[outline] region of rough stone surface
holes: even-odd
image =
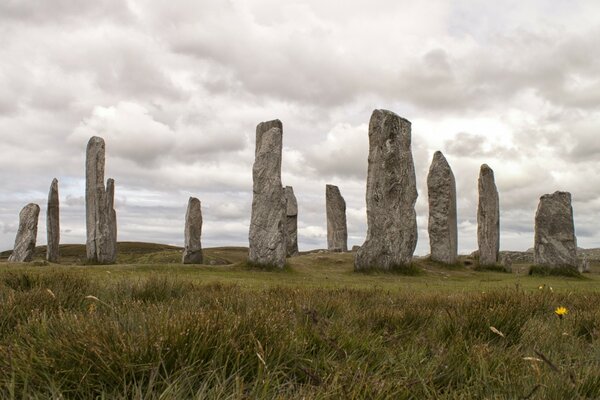
[[[59,262],[60,256],[59,246],[60,242],[60,227],[59,204],[58,181],[55,177],[51,184],[48,197],[47,210],[47,252],[46,257],[47,261],[55,263]]]
[[[369,125],[369,149],[366,199],[368,228],[366,241],[356,253],[355,262],[355,270],[371,269],[388,269],[410,263],[417,243],[417,227],[415,205],[417,198],[416,179],[411,147],[411,123],[390,111],[376,109],[372,114]]]
[[[281,180],[282,145],[282,123],[278,120],[260,123],[256,129],[256,142],[255,161],[253,167],[253,197],[251,218],[249,234],[249,262],[260,265],[284,268],[287,250],[286,229],[286,203]]]
[[[105,144],[103,139],[99,137],[92,137],[88,143],[86,157],[86,227],[87,231],[86,250],[88,261],[94,263],[114,263],[116,259],[116,213],[114,209],[114,181],[110,178],[105,189],[104,180],[105,156]]]
[[[190,196],[185,219],[184,248],[182,260],[182,264],[203,264],[203,256],[201,243],[202,221],[201,202],[196,198]]]
[[[479,198],[477,218],[478,226],[477,234],[479,251],[479,265],[493,265],[498,264],[500,236],[499,213],[499,197],[495,182],[493,170],[487,165],[483,164],[480,169],[478,185],[479,191]]]
[[[286,201],[286,229],[287,251],[287,256],[290,257],[298,254],[298,245],[297,224],[298,208],[297,201],[291,186],[286,186],[284,189],[284,193]]]
[[[346,208],[346,203],[340,192],[339,188],[336,186],[327,184],[326,187],[326,207],[327,229],[327,235],[328,251],[334,251],[343,252],[347,251],[347,231]]]
[[[429,221],[428,228],[430,243],[430,255],[432,260],[453,265],[457,260],[457,220],[456,189],[455,178],[450,166],[441,152],[437,151],[434,155],[427,179],[429,206]]]
[[[563,266],[568,266],[577,268],[577,246],[574,228],[573,213],[571,202],[571,194],[567,192],[561,192],[557,191],[556,193],[543,195],[540,199],[535,218],[534,264],[539,265],[543,265],[552,267]]]
[[[33,259],[36,243],[38,223],[40,208],[37,204],[30,203],[22,209],[19,215],[19,226],[15,241],[14,249],[8,260],[10,262],[28,262]]]

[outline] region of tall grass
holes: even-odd
[[[387,398],[392,399],[457,398],[600,398],[600,293],[553,293],[546,289],[533,292],[506,289],[484,293],[463,293],[391,292],[375,289],[323,289],[294,287],[261,289],[247,289],[234,285],[190,283],[184,280],[160,278],[126,280],[110,283],[87,279],[82,273],[44,272],[0,273],[0,398],[115,398],[130,399],[223,398],[238,399]],[[559,305],[571,310],[562,320],[552,312]]]

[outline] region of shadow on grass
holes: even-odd
[[[244,261],[246,262],[238,263],[236,266],[244,270],[250,271],[271,272],[280,272],[289,273],[294,272],[290,265],[286,262],[284,266],[280,267],[274,264],[267,264],[257,263],[250,261]]]
[[[512,271],[504,266],[502,265],[497,264],[493,265],[481,265],[477,264],[473,269],[473,271],[482,272],[491,272],[508,273],[512,273]]]
[[[569,266],[561,266],[553,267],[537,265],[531,265],[529,271],[528,275],[533,276],[558,276],[574,278],[582,280],[590,279],[581,274],[576,268]]]
[[[411,264],[394,265],[386,269],[375,266],[370,266],[370,267],[357,270],[355,268],[354,272],[368,275],[375,274],[390,274],[408,276],[416,276],[423,275],[424,271],[415,263],[409,263]]]

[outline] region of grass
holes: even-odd
[[[244,249],[206,249],[213,258],[228,261],[227,265],[184,266],[179,264],[148,262],[179,250],[146,248],[127,264],[107,266],[0,264],[0,398],[59,398],[176,399],[183,398],[268,399],[375,398],[390,399],[537,398],[541,399],[600,398],[600,281],[596,265],[588,279],[477,271],[458,265],[448,268],[420,259],[414,263],[420,275],[354,273],[351,253],[309,253],[290,259],[288,268],[277,272],[246,267]],[[557,306],[567,307],[569,312],[562,320],[553,313]]]

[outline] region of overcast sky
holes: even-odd
[[[348,205],[349,245],[362,244],[366,233],[365,197],[369,117],[374,108],[387,108],[411,121],[419,194],[417,206],[419,230],[418,254],[428,254],[426,176],[434,151],[443,150],[457,179],[460,252],[475,250],[478,167],[485,162],[494,169],[500,194],[501,214],[501,248],[523,250],[533,246],[533,222],[539,196],[559,190],[572,192],[578,242],[581,247],[600,247],[600,3],[596,0],[443,1],[203,0],[0,0],[0,249],[12,248],[21,207],[32,201],[41,205],[38,244],[46,244],[45,224],[47,195],[52,178],[60,179],[62,243],[85,243],[84,164],[86,142],[93,134],[106,138],[107,176],[115,179],[120,240],[182,244],[184,216],[189,195],[203,201],[203,246],[247,245],[251,200],[255,126],[262,121],[278,118],[284,123],[283,183],[294,187],[299,206],[299,249],[326,248],[325,183],[338,185]]]

